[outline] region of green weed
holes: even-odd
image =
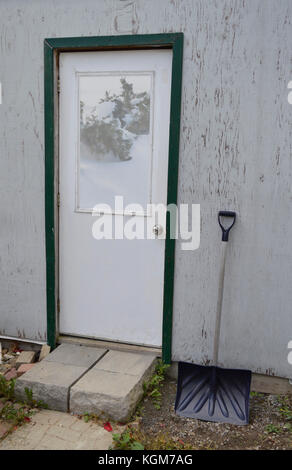
[[[143,398],[148,397],[152,399],[154,407],[158,410],[161,408],[161,388],[163,384],[165,377],[165,373],[169,366],[170,365],[164,364],[162,360],[159,360],[156,365],[154,374],[148,381],[144,382],[143,387]]]
[[[6,380],[4,376],[0,375],[0,397],[3,397],[10,400],[14,398],[15,379],[13,379],[9,381]]]
[[[280,427],[273,425],[275,424],[269,424],[265,427],[265,431],[269,434],[280,434],[282,432],[281,428],[278,428]]]
[[[285,421],[292,422],[292,409],[291,398],[287,396],[279,396],[278,399],[280,405],[278,409],[282,417]]]
[[[259,392],[253,391],[250,392],[250,397],[254,397],[261,398],[265,396],[264,394]]]
[[[0,419],[7,422],[11,423],[15,426],[17,426],[23,423],[24,422],[30,421],[30,417],[32,413],[29,409],[24,406],[18,406],[14,403],[8,402],[8,403],[4,405],[0,412]]]
[[[114,444],[112,449],[115,450],[183,450],[189,450],[195,448],[188,444],[179,439],[175,440],[169,437],[167,433],[161,433],[154,435],[147,435],[129,426],[123,433],[119,434],[114,434],[113,437]]]
[[[123,433],[119,434],[113,434],[114,447],[112,448],[115,450],[144,450],[144,446],[140,442],[136,440],[131,430],[127,428]]]

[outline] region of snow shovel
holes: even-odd
[[[212,366],[204,366],[181,362],[178,364],[178,381],[175,408],[177,414],[184,417],[188,417],[208,421],[229,423],[239,425],[243,425],[248,424],[249,418],[249,402],[251,375],[251,371],[238,369],[228,369],[217,367],[219,346],[222,306],[227,242],[228,242],[229,233],[235,222],[237,213],[228,211],[220,211],[218,214],[218,221],[222,231],[222,240],[223,260],[220,274],[219,293],[218,297]],[[222,223],[222,217],[232,219],[231,223],[226,228]]]

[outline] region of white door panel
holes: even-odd
[[[60,263],[60,316],[59,325],[60,333],[154,346],[162,346],[162,326],[165,240],[157,238],[150,240],[95,240],[92,235],[92,226],[96,219],[92,215],[92,209],[96,204],[105,203],[113,207],[115,196],[124,196],[124,206],[130,203],[139,203],[141,208],[139,220],[143,223],[149,215],[146,208],[149,203],[166,203],[172,52],[168,50],[147,50],[143,51],[127,51],[60,53],[60,170],[59,174],[60,208],[59,241]],[[119,217],[126,221],[131,217],[125,211]]]

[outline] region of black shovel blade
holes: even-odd
[[[203,366],[191,364],[183,362],[179,362],[178,371],[178,381],[175,408],[177,414],[184,417],[188,417],[206,421],[219,422],[241,425],[246,425],[249,421],[249,401],[251,377],[251,371],[245,370],[226,369],[213,366]]]

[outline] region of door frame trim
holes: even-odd
[[[44,90],[45,144],[45,220],[46,242],[46,283],[47,305],[47,343],[54,349],[58,337],[57,316],[59,312],[58,297],[58,217],[58,139],[58,71],[59,53],[64,52],[70,52],[112,50],[123,50],[165,48],[173,50],[169,139],[168,183],[167,188],[167,204],[177,204],[177,196],[180,130],[181,96],[183,53],[183,32],[175,33],[135,35],[50,38],[44,39]],[[163,311],[162,356],[164,363],[171,363],[173,310],[175,239],[170,239],[170,215],[167,211],[166,230],[164,276]]]

